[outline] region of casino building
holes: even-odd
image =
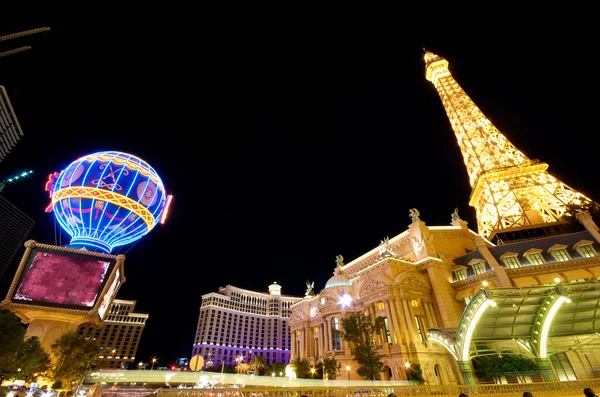
[[[223,363],[227,365],[235,365],[241,361],[247,363],[257,354],[262,355],[265,364],[269,365],[276,362],[288,363],[290,358],[290,334],[288,322],[291,306],[303,298],[281,295],[281,286],[275,282],[268,287],[269,293],[258,292],[243,289],[228,285],[220,288],[217,293],[209,293],[202,296],[198,325],[191,355],[201,355],[208,366],[217,366]]]
[[[78,334],[83,337],[91,338],[99,343],[101,351],[98,359],[96,362],[96,368],[122,368],[137,369],[135,365],[136,354],[145,325],[149,315],[141,313],[134,313],[136,302],[135,300],[128,300],[114,299],[108,310],[101,329],[89,324],[84,324],[79,327]]]
[[[547,380],[572,380],[595,376],[600,365],[600,315],[596,312],[600,295],[600,229],[587,209],[594,209],[595,203],[547,172],[548,164],[530,159],[512,144],[485,116],[452,77],[446,60],[430,52],[425,52],[426,78],[433,83],[442,101],[463,156],[472,189],[469,203],[476,211],[478,232],[471,230],[455,209],[448,225],[427,225],[416,208],[409,211],[410,223],[406,230],[347,263],[339,255],[333,275],[319,293],[296,302],[290,309],[291,359],[307,359],[313,363],[332,357],[342,364],[340,378],[360,379],[352,346],[340,337],[343,319],[353,312],[384,318],[385,328],[376,338],[377,350],[383,362],[382,379],[407,379],[408,369],[420,365],[425,384],[476,383],[473,359],[483,355],[519,355],[533,359],[539,367],[537,374],[522,375],[520,380],[501,378],[502,382],[531,381],[535,375]]]

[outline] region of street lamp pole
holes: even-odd
[[[153,370],[154,366],[157,361],[157,358],[155,357],[152,358],[152,363],[151,370]]]
[[[407,361],[406,360],[405,365],[407,373],[407,379],[408,381],[412,380],[410,378],[410,368],[411,364]]]
[[[348,379],[348,384],[350,384],[350,369],[351,369],[350,365],[347,365],[346,367]]]

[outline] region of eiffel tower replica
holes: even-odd
[[[455,80],[448,69],[448,61],[437,55],[425,50],[426,78],[433,83],[438,92],[457,139],[467,170],[472,191],[469,205],[475,208],[479,233],[493,242],[500,243],[504,241],[540,237],[547,235],[562,233],[566,222],[561,218],[569,212],[569,208],[592,204],[591,200],[548,173],[548,164],[529,158],[512,144],[490,121],[476,105]]]

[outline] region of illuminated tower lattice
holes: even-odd
[[[425,56],[426,70],[426,78],[433,83],[439,94],[454,131],[466,165],[472,190],[469,204],[476,209],[479,233],[487,237],[494,231],[513,227],[555,222],[564,215],[568,204],[581,204],[590,200],[548,173],[548,164],[530,159],[513,145],[488,119],[453,78],[448,68],[448,61],[426,50]]]

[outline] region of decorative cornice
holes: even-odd
[[[543,274],[549,271],[560,271],[577,269],[595,266],[600,266],[600,257],[592,257],[590,258],[583,258],[562,262],[554,262],[537,265],[526,266],[517,268],[505,269],[508,276],[517,276],[537,274]]]
[[[447,238],[462,237],[466,237],[471,238],[470,234],[462,229],[452,230],[444,230],[444,231],[433,229],[429,229],[429,232],[435,236],[433,237],[440,238]]]
[[[359,261],[355,263],[351,262],[346,265],[343,269],[346,275],[352,278],[359,273],[370,266],[379,262],[383,262],[392,258],[387,258],[381,261],[377,260],[378,247],[371,249],[368,255]],[[390,243],[389,248],[397,253],[401,251],[405,245],[411,244],[408,233],[408,231],[405,231],[406,234],[394,241]],[[391,239],[394,240],[397,236]]]
[[[121,254],[117,255],[107,254],[103,253],[74,248],[38,243],[33,240],[30,240],[25,243],[26,247],[38,248],[54,250],[55,251],[60,251],[74,253],[82,255],[87,255],[91,256],[104,258],[124,261],[126,256]]]
[[[483,281],[492,279],[496,279],[497,277],[496,271],[491,271],[478,275],[462,280],[451,283],[451,286],[455,289],[461,288],[465,286],[470,286],[470,284],[477,284]]]
[[[418,265],[417,266],[417,271],[422,271],[426,270],[430,268],[442,269],[445,267],[449,267],[451,264],[437,260],[432,259]]]

